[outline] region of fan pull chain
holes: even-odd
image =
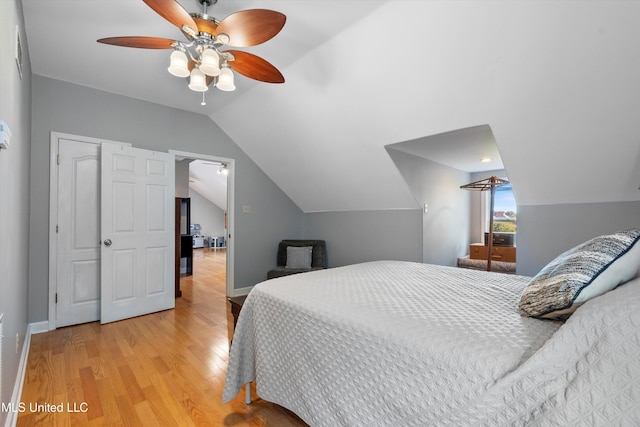
[[[200,105],[203,106],[207,105],[205,99],[205,92],[202,92],[202,101]]]

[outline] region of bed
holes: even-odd
[[[494,426],[537,425],[640,425],[640,279],[626,276],[615,287],[576,305],[571,315],[560,309],[562,320],[522,316],[522,300],[533,281],[529,277],[399,261],[376,261],[273,279],[254,286],[242,309],[232,344],[223,400],[232,400],[246,383],[255,382],[259,397],[288,408],[312,426],[390,426],[481,425]],[[632,242],[637,248],[633,254],[640,270],[640,245],[634,243],[640,238],[640,231]],[[628,248],[614,258],[628,257]]]

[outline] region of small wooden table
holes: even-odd
[[[240,312],[245,301],[247,297],[247,295],[243,295],[243,296],[232,297],[228,298],[229,303],[230,301],[231,307],[231,312],[233,316],[234,320],[234,332],[237,323]]]

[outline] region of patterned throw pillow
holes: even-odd
[[[590,299],[605,293],[637,276],[640,272],[640,244],[636,244],[640,238],[640,230],[635,229],[597,237],[561,254],[542,269],[531,281],[521,296],[519,307],[521,315],[527,317],[554,318],[566,318],[580,305]]]
[[[291,246],[287,246],[287,259],[285,269],[310,269],[312,261],[312,246],[297,247]]]

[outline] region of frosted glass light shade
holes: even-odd
[[[200,57],[201,61],[199,68],[205,75],[212,76],[218,76],[221,71],[219,65],[219,56],[214,49],[209,48],[204,50]]]
[[[188,67],[188,60],[186,54],[183,52],[178,50],[174,50],[170,57],[170,65],[167,70],[173,75],[179,77],[188,77],[190,74]]]
[[[236,89],[234,82],[234,75],[231,69],[227,67],[223,67],[221,70],[216,87],[221,90],[226,91],[232,91]]]
[[[208,90],[208,87],[206,83],[206,77],[204,73],[198,69],[199,68],[194,67],[190,75],[190,82],[188,86],[191,90],[198,92],[204,92]]]

